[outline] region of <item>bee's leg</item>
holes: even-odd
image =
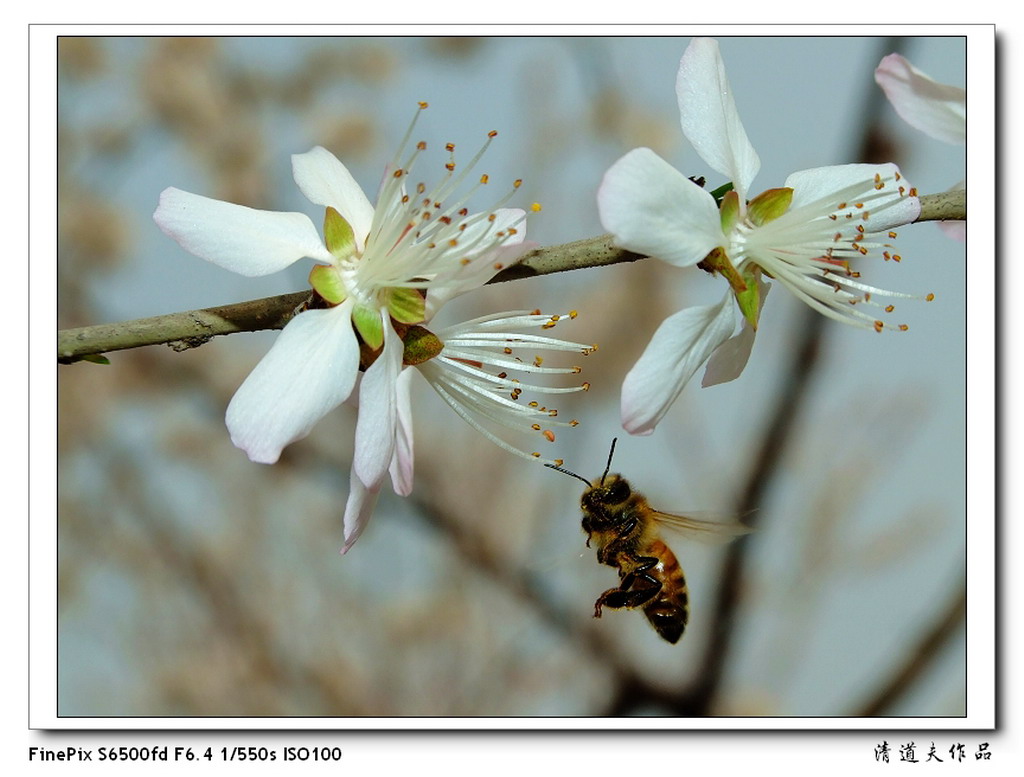
[[[622,579],[620,587],[607,590],[595,601],[595,608],[594,617],[601,617],[604,605],[614,609],[639,607],[654,598],[662,589],[662,584],[651,576],[644,574],[629,573]]]
[[[630,549],[632,542],[631,534],[635,531],[637,524],[636,518],[631,518],[618,529],[618,536],[599,549],[597,556],[600,563],[615,567],[620,567],[620,558],[628,559],[632,569],[632,562],[647,559],[637,559]],[[642,568],[649,568],[650,564]],[[654,563],[658,563],[655,558]]]
[[[643,556],[635,558],[636,565],[633,569],[633,573],[643,572],[657,565],[659,559],[655,557],[641,557]],[[651,576],[643,575],[654,582]]]

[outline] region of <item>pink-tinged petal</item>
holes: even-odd
[[[722,343],[712,354],[707,364],[701,386],[705,388],[734,380],[741,374],[747,363],[754,343],[756,331],[744,317],[740,332]],[[771,284],[759,280],[760,294],[760,314]]]
[[[363,531],[371,516],[379,495],[380,489],[379,483],[376,488],[366,488],[353,470],[350,474],[350,490],[343,519],[344,545],[340,552],[343,556],[352,547]]]
[[[402,366],[403,344],[388,320],[383,325],[384,343],[382,352],[363,375],[359,395],[359,412],[355,436],[355,453],[353,469],[366,487],[377,488],[388,469],[395,449],[397,416],[396,384]]]
[[[316,228],[307,216],[300,213],[264,211],[201,196],[170,187],[163,191],[153,217],[160,229],[192,254],[232,271],[250,277],[265,275],[282,270],[304,257],[330,262],[333,258],[324,245]]]
[[[301,313],[288,323],[272,347],[235,394],[227,409],[226,422],[234,444],[246,451],[252,461],[271,464],[277,461],[283,448],[289,444],[306,436],[318,420],[347,399],[355,382],[359,361],[359,348],[351,324],[351,300],[335,308],[309,310]]]
[[[676,82],[676,89],[683,132],[703,160],[713,169],[732,181],[741,201],[745,201],[750,185],[760,168],[760,161],[750,142],[740,119],[716,40],[708,38],[694,38],[682,56]]]
[[[639,148],[628,153],[612,165],[605,174],[597,194],[598,209],[602,226],[614,235],[616,245],[646,256],[656,257],[676,266],[690,266],[700,261],[714,248],[724,243],[719,213],[712,196],[687,178],[649,149]]]
[[[962,242],[966,241],[966,221],[948,221],[938,223],[939,228],[948,238]],[[951,191],[963,190],[966,182],[962,181],[948,189]]]
[[[720,304],[685,309],[667,318],[657,330],[643,354],[627,375],[623,383],[621,401],[622,426],[631,434],[644,435],[652,432],[694,373],[722,343],[729,339],[736,327],[736,315],[732,294],[728,293]]]
[[[951,239],[962,242],[966,241],[966,221],[949,221],[947,222],[939,222],[938,227],[945,235]]]
[[[344,165],[330,152],[318,145],[306,153],[292,155],[293,177],[303,194],[314,204],[334,207],[352,227],[356,237],[358,250],[362,251],[373,220],[374,209],[361,188]]]
[[[397,426],[395,438],[395,449],[389,469],[395,493],[401,496],[408,496],[413,486],[413,432],[410,393],[410,380],[416,370],[408,369],[399,374],[396,384]]]
[[[864,200],[871,215],[870,224],[871,229],[877,231],[898,227],[915,221],[920,216],[920,201],[918,197],[905,194],[911,189],[911,183],[904,178],[895,164],[888,163],[879,165],[865,164],[852,164],[817,168],[795,172],[786,179],[785,186],[793,189],[793,199],[790,206],[791,211],[820,201],[823,207],[831,209],[844,202],[851,206],[856,200]],[[885,188],[876,189],[876,176],[880,176]],[[892,179],[897,175],[901,175],[898,183]]]
[[[875,79],[900,117],[913,127],[936,139],[953,144],[964,144],[966,137],[966,91],[961,88],[938,83],[914,67],[904,58],[897,54],[891,54],[883,58],[875,72]]]

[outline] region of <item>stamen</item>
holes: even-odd
[[[510,329],[536,328],[565,316],[544,316],[538,312],[503,314],[485,317],[437,332],[445,347],[438,356],[417,366],[442,398],[472,425],[501,447],[523,457],[538,458],[531,453],[519,450],[487,429],[485,425],[497,425],[518,432],[541,433],[549,443],[556,441],[555,426],[574,427],[579,423],[577,419],[558,420],[558,409],[544,406],[534,399],[526,401],[521,398],[528,393],[566,393],[586,390],[587,386],[552,386],[535,383],[529,384],[510,377],[512,371],[551,374],[577,374],[580,367],[547,366],[544,355],[535,354],[527,361],[520,360],[513,352],[514,345],[531,345],[539,350],[588,351],[589,347],[526,332],[511,334]]]

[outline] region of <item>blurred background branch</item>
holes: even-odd
[[[577,307],[579,341],[600,343],[600,375],[583,404],[567,409],[582,425],[558,439],[574,471],[596,475],[619,424],[620,381],[664,318],[686,304],[701,304],[714,280],[627,255],[596,235],[593,183],[623,151],[643,144],[674,160],[685,156],[671,82],[686,40],[591,38],[252,39],[63,37],[60,43],[58,325],[124,320],[123,324],[62,330],[59,360],[124,348],[115,369],[58,369],[58,708],[61,715],[511,715],[733,715],[964,714],[962,585],[947,602],[952,574],[963,578],[962,387],[949,377],[962,370],[963,247],[924,227],[900,230],[900,239],[925,248],[903,250],[899,284],[938,292],[906,336],[883,338],[834,326],[779,294],[767,307],[747,374],[713,390],[687,389],[654,436],[620,439],[617,465],[660,508],[736,511],[759,529],[724,551],[674,544],[690,583],[692,618],[681,644],[667,646],[634,611],[592,617],[594,599],[616,576],[585,547],[573,481],[507,456],[414,385],[416,482],[411,499],[382,494],[372,523],[351,553],[338,557],[356,418],[346,407],[328,415],[272,467],[253,464],[232,445],[223,424],[227,402],[266,349],[270,333],[194,348],[219,333],[282,328],[309,291],[145,320],[155,298],[172,310],[277,290],[188,258],[152,226],[155,195],[168,184],[267,209],[296,210],[304,205],[291,180],[286,154],[318,143],[331,148],[364,184],[379,178],[379,161],[418,99],[429,99],[448,129],[477,137],[498,126],[504,139],[487,153],[493,177],[522,178],[552,218],[531,220],[530,235],[548,245],[494,280],[521,280],[455,299],[468,319],[495,309]],[[847,156],[867,112],[850,94],[869,85],[880,54],[866,38],[725,39],[721,43],[744,119],[772,113],[755,140],[771,179]],[[964,176],[948,147],[933,151],[896,125],[868,130],[915,183],[937,192]],[[922,40],[929,71],[964,59],[962,41]],[[779,71],[771,94],[743,74],[770,61]],[[799,89],[777,120],[779,93]],[[134,347],[164,341],[183,352]],[[819,79],[807,60],[831,62]],[[436,94],[421,94],[422,83],[443,84]]]

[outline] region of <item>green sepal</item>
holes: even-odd
[[[738,195],[735,191],[731,190],[723,196],[720,207],[720,216],[721,226],[724,233],[728,234],[733,230],[740,215],[740,204]]]
[[[105,365],[109,365],[110,363],[109,359],[105,356],[101,354],[89,354],[80,357],[81,360],[97,364]]]
[[[744,270],[743,277],[746,284],[746,289],[742,291],[734,291],[738,306],[751,327],[756,331],[758,323],[761,299],[759,279],[760,269],[756,265]]]
[[[333,304],[339,304],[347,298],[347,290],[342,280],[340,272],[335,266],[317,264],[313,267],[309,275],[309,282],[313,289],[326,301]]]
[[[390,294],[388,309],[390,316],[396,321],[406,324],[417,324],[425,321],[425,298],[419,289],[411,288],[392,288]]]
[[[352,321],[363,342],[373,350],[379,349],[383,345],[384,339],[383,323],[380,311],[373,308],[355,306],[352,313]]]
[[[748,217],[754,225],[759,226],[778,218],[788,210],[792,201],[793,189],[788,187],[781,187],[767,190],[748,202]]]
[[[709,192],[714,197],[716,204],[720,205],[725,195],[729,192],[733,191],[734,187],[733,182],[729,182]]]
[[[331,254],[338,258],[347,258],[356,252],[356,242],[354,232],[351,226],[334,207],[327,206],[324,222],[324,233],[325,243]]]
[[[403,337],[403,365],[414,366],[425,362],[439,355],[443,347],[443,342],[433,333],[423,327],[414,325],[408,328]]]
[[[726,278],[736,295],[747,291],[747,285],[743,278],[729,259],[723,247],[715,247],[699,265],[704,268],[718,273]]]

